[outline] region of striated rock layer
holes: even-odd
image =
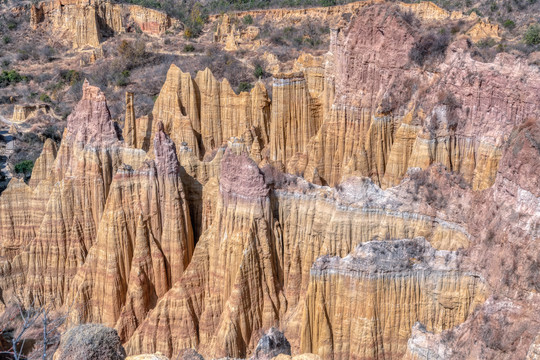
[[[179,175],[179,167],[174,144],[163,131],[162,125],[154,138],[155,161],[146,162],[138,171],[128,167],[120,168],[114,176],[96,237],[96,243],[89,252],[86,262],[80,269],[71,287],[70,302],[74,308],[72,318],[79,322],[97,322],[116,327],[122,339],[126,340],[132,333],[161,296],[179,279],[190,260],[193,250],[193,236],[188,208]]]
[[[181,25],[177,20],[172,19],[164,13],[136,5],[115,4],[104,0],[55,0],[31,5],[30,26],[35,29],[42,23],[50,24],[53,30],[62,32],[66,31],[71,35],[74,48],[82,48],[86,46],[98,47],[104,37],[123,32],[134,24],[144,32],[150,34],[161,34],[174,26]]]
[[[323,358],[362,359],[385,358],[400,358],[405,353],[412,326],[417,322],[423,323],[427,330],[436,332],[453,327],[465,321],[470,313],[486,299],[486,288],[481,278],[464,273],[456,272],[451,253],[433,250],[422,238],[411,240],[399,240],[392,242],[372,241],[360,246],[345,258],[329,257],[319,258],[312,267],[310,285],[306,299],[303,321],[302,351],[318,353]]]
[[[167,74],[167,79],[156,101],[152,115],[147,126],[155,131],[154,123],[161,121],[164,125],[166,131],[176,143],[189,148],[197,158],[210,153],[224,144],[232,137],[243,137],[250,141],[249,145],[255,144],[262,149],[268,142],[269,134],[269,102],[266,90],[262,83],[257,83],[250,93],[244,92],[237,95],[232,89],[227,80],[217,81],[209,69],[199,72],[195,79],[172,64]],[[149,144],[147,138],[140,138],[136,141],[144,149],[149,149]]]
[[[36,162],[36,176],[28,186],[22,183],[13,182],[8,188],[16,191],[11,195],[19,198],[13,203],[4,194],[0,200],[1,206],[17,206],[2,212],[0,223],[2,248],[6,250],[15,247],[21,251],[15,256],[8,255],[3,266],[4,295],[15,290],[20,293],[26,301],[62,305],[66,299],[67,293],[75,273],[84,262],[88,251],[94,244],[114,173],[124,163],[139,167],[144,157],[144,151],[125,149],[118,137],[117,129],[111,119],[103,93],[85,82],[83,86],[83,97],[69,118],[61,145],[56,153],[53,144],[48,141],[41,156]],[[6,233],[7,228],[15,229]]]
[[[211,356],[242,356],[257,343],[260,331],[274,325],[279,318],[280,299],[279,276],[276,260],[276,245],[274,241],[268,188],[264,181],[264,177],[254,162],[239,150],[229,149],[222,161],[220,194],[212,223],[199,240],[191,262],[183,276],[158,304],[126,345],[129,353],[151,352],[158,348],[166,354],[173,354],[184,348],[196,347],[201,354]],[[157,332],[164,335],[156,337]]]
[[[452,42],[444,56],[419,66],[409,60],[409,52],[422,34],[404,20],[399,6],[364,3],[347,28],[333,29],[330,53],[320,57],[305,54],[295,63],[295,73],[275,75],[271,102],[261,82],[249,93],[235,94],[227,80],[218,81],[207,68],[192,78],[173,64],[151,114],[135,119],[132,93],[126,95],[126,122],[122,132],[111,119],[103,92],[85,82],[82,99],[71,114],[59,148],[47,141],[28,184],[15,178],[0,197],[0,300],[7,304],[18,294],[25,305],[44,304],[69,313],[69,326],[81,322],[101,322],[115,328],[130,355],[160,352],[171,358],[196,351],[207,357],[258,357],[257,344],[285,343],[273,328],[285,334],[292,355],[310,351],[323,359],[444,358],[522,358],[535,356],[540,325],[538,236],[539,208],[539,71],[508,54],[499,54],[491,65],[472,60],[464,37]],[[445,21],[456,17],[424,2],[412,8],[421,21]],[[79,23],[82,28],[92,27],[86,20]],[[83,30],[83,41],[93,34]]]
[[[331,47],[333,55],[331,74],[325,75],[335,81],[335,99],[329,115],[325,118],[318,134],[312,140],[307,153],[309,160],[305,176],[312,181],[319,177],[329,184],[338,184],[348,173],[368,176],[384,187],[397,185],[411,166],[425,168],[434,163],[443,163],[448,170],[460,173],[476,189],[485,189],[493,184],[501,151],[501,145],[514,127],[529,118],[538,116],[538,90],[540,86],[540,73],[504,55],[497,57],[493,65],[475,61],[469,55],[464,41],[458,41],[449,46],[446,59],[431,72],[423,72],[416,66],[412,66],[408,55],[418,36],[401,17],[384,6],[371,6],[358,17],[367,21],[353,21],[349,27],[335,33]],[[523,76],[528,80],[521,83]]]

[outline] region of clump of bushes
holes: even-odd
[[[409,59],[420,66],[421,66],[432,61],[443,59],[446,53],[447,48],[450,42],[450,36],[445,32],[432,32],[425,35],[421,36],[409,53]]]
[[[248,14],[249,15],[244,16],[243,19],[243,23],[247,25],[249,25],[253,24],[253,20],[252,16]]]
[[[27,77],[25,76],[20,75],[16,70],[3,70],[0,74],[0,88],[6,87],[23,81],[27,80]]]
[[[473,12],[477,14],[479,17],[483,17],[483,16],[482,12],[478,9],[476,8],[474,8],[470,10],[469,9],[468,14],[474,13]]]
[[[207,18],[205,8],[199,3],[195,3],[191,9],[191,11],[189,15],[185,21],[185,25],[184,34],[185,38],[190,39],[198,37],[202,32],[205,23]]]
[[[505,28],[510,30],[514,29],[516,25],[514,21],[509,19],[506,19],[502,24]]]
[[[416,21],[417,20],[416,17],[412,11],[404,11],[400,12],[401,17],[404,21],[410,25],[413,25]]]
[[[300,49],[305,48],[318,49],[327,45],[324,41],[324,37],[322,36],[329,34],[330,28],[322,26],[320,27],[307,22],[297,26],[288,26],[282,29],[273,27],[267,24],[261,30],[259,36],[260,38],[269,37],[271,42],[275,45],[280,46],[295,47],[300,50]],[[280,61],[284,61],[284,59],[280,59]]]
[[[193,52],[195,51],[195,47],[191,44],[186,44],[183,49],[184,52],[188,53]]]
[[[496,45],[496,41],[492,38],[488,38],[480,40],[476,44],[476,46],[480,48],[490,48]]]
[[[7,28],[10,30],[15,30],[17,28],[18,24],[14,21],[11,20],[7,22]]]
[[[254,86],[250,83],[246,82],[240,82],[238,86],[238,93],[243,92],[249,92],[253,87]]]
[[[258,79],[264,77],[265,77],[266,73],[262,65],[258,63],[256,65],[255,63],[254,75],[256,79]]]
[[[528,45],[532,46],[539,45],[540,43],[540,26],[539,24],[530,25],[524,35],[524,42]]]
[[[205,56],[201,58],[198,68],[203,69],[207,67],[211,70],[214,76],[218,79],[227,78],[230,84],[233,89],[239,89],[240,83],[250,83],[254,80],[252,69],[249,68],[235,57],[229,53],[224,51],[217,46],[208,47]],[[245,89],[246,84],[241,87]]]
[[[14,168],[15,172],[19,174],[24,174],[25,176],[29,175],[32,171],[34,164],[35,163],[31,160],[23,160],[16,164]]]
[[[320,5],[324,7],[333,6],[337,5],[336,4],[336,0],[321,0]]]
[[[116,330],[104,326],[100,324],[85,324],[73,327],[67,331],[62,335],[59,347],[56,354],[60,354],[59,358],[70,359],[97,359],[120,360],[126,358],[126,353]]]
[[[51,103],[52,101],[50,97],[45,93],[42,93],[39,98],[41,102]]]
[[[129,82],[130,72],[129,70],[123,70],[117,77],[116,81],[116,85],[119,86],[123,86],[121,87],[127,86]]]
[[[144,63],[147,58],[146,47],[146,43],[142,40],[132,41],[122,40],[118,46],[117,50],[121,57],[123,63],[121,66],[129,70]]]
[[[81,73],[75,70],[61,70],[60,75],[61,79],[67,84],[71,86],[78,82],[82,80],[82,76]]]
[[[62,136],[63,127],[55,124],[54,124],[47,126],[43,133],[44,138],[49,138],[56,142],[56,143],[60,143]]]

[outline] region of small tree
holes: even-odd
[[[530,26],[524,35],[524,40],[526,44],[532,46],[540,44],[540,25],[536,24]]]
[[[249,25],[251,25],[253,23],[253,19],[251,15],[247,14],[249,15],[244,16],[243,19],[244,24]]]
[[[503,26],[508,29],[511,30],[515,28],[515,26],[516,26],[514,21],[509,19],[503,22]]]
[[[183,49],[183,51],[187,53],[192,52],[193,52],[195,51],[195,47],[191,44],[186,44]]]
[[[15,172],[18,173],[25,174],[23,175],[28,176],[32,171],[34,164],[32,160],[23,160],[15,165]]]
[[[254,86],[250,83],[246,82],[240,82],[238,86],[238,92],[249,92],[253,87]]]
[[[204,7],[198,2],[193,5],[190,13],[188,18],[185,23],[184,36],[188,39],[194,38],[199,36],[202,32],[202,30],[206,20],[206,16],[204,12]]]
[[[264,69],[263,69],[262,65],[258,64],[255,65],[254,76],[258,79],[264,77],[265,73]]]
[[[60,340],[60,333],[58,330],[64,323],[67,318],[66,313],[57,317],[49,307],[41,306],[35,306],[35,303],[28,307],[24,307],[17,297],[15,303],[11,305],[17,308],[15,317],[22,323],[14,334],[11,340],[11,350],[0,352],[0,359],[3,355],[18,360],[27,359],[23,353],[25,342],[30,339],[37,340],[34,336],[37,335],[42,342],[39,348],[39,341],[35,346],[30,357],[35,359],[39,357],[44,360],[50,359],[52,356],[50,349],[55,350]]]

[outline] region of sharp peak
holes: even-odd
[[[154,151],[158,173],[161,175],[178,175],[179,171],[179,164],[176,152],[176,145],[170,138],[165,131],[163,123],[159,121],[156,126],[156,133],[154,139]]]

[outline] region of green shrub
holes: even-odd
[[[503,27],[504,27],[510,30],[514,29],[515,27],[516,26],[514,21],[509,19],[503,22]]]
[[[483,39],[477,42],[476,45],[480,48],[490,48],[496,45],[496,41],[492,38],[485,38],[487,39]]]
[[[15,30],[17,27],[17,23],[13,21],[9,21],[7,24],[8,29],[11,30]]]
[[[50,103],[53,101],[51,99],[46,93],[42,93],[39,98],[41,100],[39,101]]]
[[[29,175],[33,169],[34,163],[32,160],[23,160],[15,165],[15,172],[20,174]]]
[[[253,20],[252,16],[248,14],[249,15],[244,16],[243,19],[244,24],[249,25],[253,24]]]
[[[82,80],[82,76],[81,73],[75,70],[64,70],[60,72],[60,76],[63,81],[71,86],[77,82]]]
[[[10,37],[6,35],[7,36],[3,36],[3,42],[4,44],[8,44],[11,43],[11,39]]]
[[[0,74],[0,88],[10,86],[10,85],[18,83],[24,80],[26,80],[26,76],[22,76],[15,70],[3,70]]]
[[[243,92],[249,92],[253,87],[254,86],[250,83],[246,82],[240,82],[238,86],[238,93]]]
[[[188,53],[193,52],[195,51],[195,47],[191,44],[186,44],[183,49],[184,52]]]
[[[324,7],[332,6],[336,5],[336,1],[334,0],[321,0],[320,5]]]
[[[197,2],[192,6],[191,11],[188,17],[185,22],[185,26],[184,35],[185,38],[190,39],[198,37],[202,32],[205,23],[207,19],[205,8],[204,9],[203,5]]]
[[[117,77],[116,81],[116,85],[119,86],[125,87],[126,86],[129,84],[130,71],[128,70],[123,70]]]
[[[530,26],[529,27],[524,35],[524,40],[526,44],[532,46],[540,44],[540,25],[536,24]]]
[[[255,67],[254,74],[255,78],[259,79],[265,76],[265,72],[263,68],[260,64],[257,64]]]

